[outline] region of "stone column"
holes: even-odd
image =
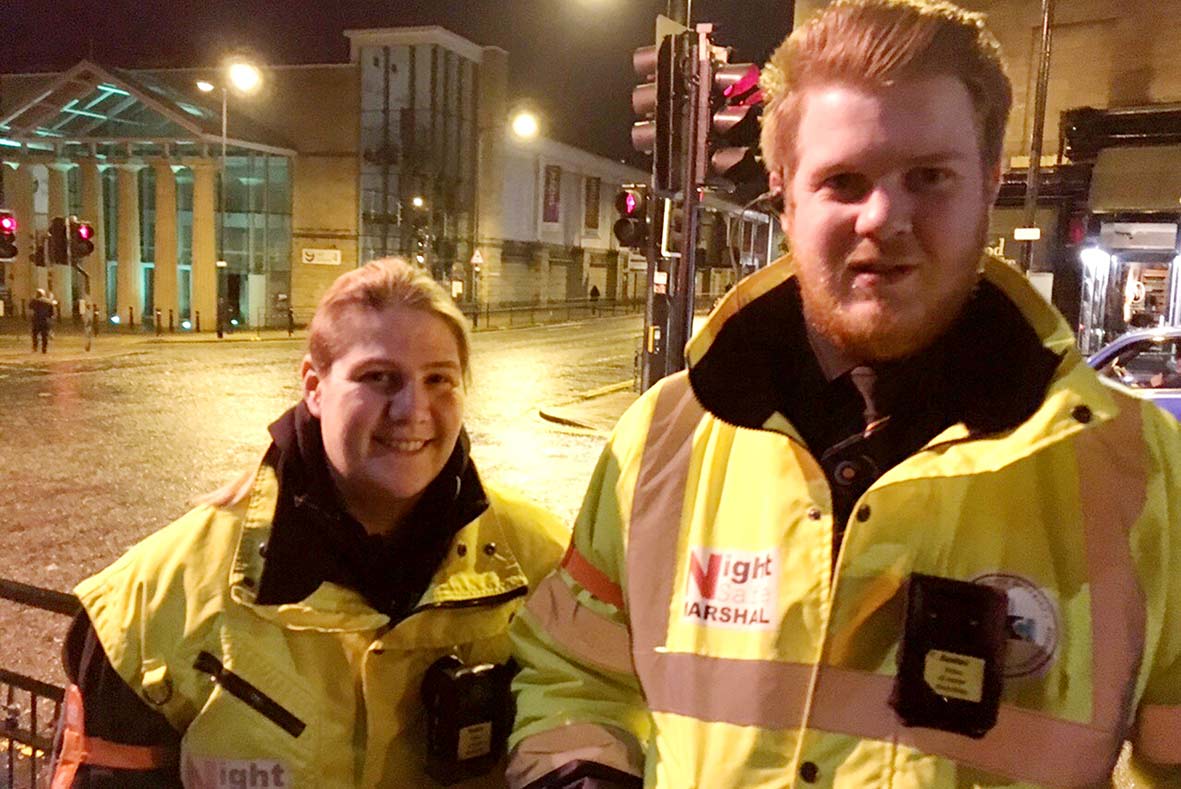
[[[48,183],[48,213],[50,223],[56,217],[66,218],[69,213],[69,171],[74,165],[69,161],[54,161],[47,163]],[[70,316],[74,314],[75,308],[73,289],[73,271],[69,265],[53,265],[51,269],[52,273],[52,289],[59,302],[59,309],[62,316]]]
[[[603,298],[617,301],[621,296],[620,291],[622,278],[621,274],[625,265],[623,257],[617,252],[606,253],[605,261],[606,265],[606,277]]]
[[[93,240],[94,252],[86,259],[85,268],[90,276],[90,298],[94,303],[99,315],[99,320],[103,320],[108,313],[107,296],[107,264],[108,258],[103,191],[102,167],[96,159],[84,159],[79,162],[82,219],[90,222],[95,232]]]
[[[574,249],[570,267],[572,271],[568,272],[566,299],[584,300],[589,298],[590,287],[591,257],[587,249],[583,247]]]
[[[548,245],[544,243],[537,243],[533,250],[533,260],[537,268],[536,282],[539,288],[539,302],[541,306],[548,306],[549,302],[550,258]]]
[[[168,327],[171,312],[173,328],[179,323],[178,273],[177,187],[174,170],[170,160],[161,160],[153,163],[155,174],[155,233],[154,237],[155,253],[155,307],[159,309],[162,326]]]
[[[12,295],[14,311],[21,315],[22,306],[28,303],[38,286],[31,257],[35,249],[34,178],[31,163],[25,161],[14,167],[6,174],[5,189],[8,206],[16,215],[18,256],[9,266],[9,285]]]
[[[192,169],[194,177],[193,196],[193,228],[191,281],[192,285],[191,302],[195,329],[197,312],[200,316],[201,331],[215,331],[217,318],[217,281],[218,273],[216,267],[216,203],[215,186],[216,164],[214,160],[197,159],[185,163]]]
[[[475,174],[475,207],[477,230],[475,244],[484,258],[480,280],[480,303],[495,305],[514,292],[512,283],[506,283],[502,264],[503,224],[503,205],[506,120],[508,113],[508,53],[498,47],[486,47],[483,51],[479,72],[477,106],[477,148]]]
[[[137,325],[143,322],[143,304],[139,184],[138,173],[143,165],[138,163],[118,164],[118,239],[116,289],[117,293],[117,310],[123,325],[128,325],[129,307],[134,311],[133,320]]]

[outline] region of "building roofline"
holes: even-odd
[[[564,159],[588,171],[612,175],[623,182],[638,181],[646,181],[649,176],[647,172],[609,158],[545,137],[539,137],[530,141],[519,141],[506,129],[506,145],[509,149],[526,154],[538,154],[545,158]]]
[[[345,30],[344,34],[350,41],[350,60],[355,63],[358,59],[358,50],[363,46],[434,44],[439,45],[477,63],[482,62],[484,49],[495,48],[479,45],[441,26],[406,27],[355,29]]]

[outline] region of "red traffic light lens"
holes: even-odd
[[[15,217],[8,215],[0,216],[0,231],[7,232],[15,232],[17,225]]]
[[[638,217],[645,213],[645,205],[646,195],[639,189],[634,187],[626,186],[616,195],[615,208],[622,217]]]
[[[87,224],[82,224],[77,227],[77,233],[80,238],[87,240],[91,238],[94,232],[92,227]]]

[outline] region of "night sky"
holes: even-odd
[[[84,56],[115,67],[176,67],[216,64],[227,51],[249,50],[268,63],[348,62],[348,42],[342,31],[353,28],[440,25],[480,45],[497,45],[510,52],[510,98],[528,101],[542,111],[549,137],[616,159],[642,164],[644,159],[632,154],[629,140],[632,49],[654,41],[654,15],[667,11],[667,0],[352,0],[311,2],[297,0],[2,0],[4,40],[0,48],[0,73],[68,68]],[[733,61],[763,62],[790,28],[793,0],[694,0],[693,21],[714,21],[717,42],[734,47]]]

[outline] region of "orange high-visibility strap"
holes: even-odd
[[[623,593],[620,586],[614,582],[601,570],[594,565],[577,551],[572,541],[561,564],[562,568],[580,585],[598,599],[619,609],[623,609],[624,603]]]
[[[127,745],[87,736],[85,732],[83,699],[80,689],[72,684],[66,689],[63,716],[63,727],[60,752],[50,789],[71,789],[80,766],[85,765],[109,768],[143,771],[164,767],[176,761],[173,749],[164,747]]]

